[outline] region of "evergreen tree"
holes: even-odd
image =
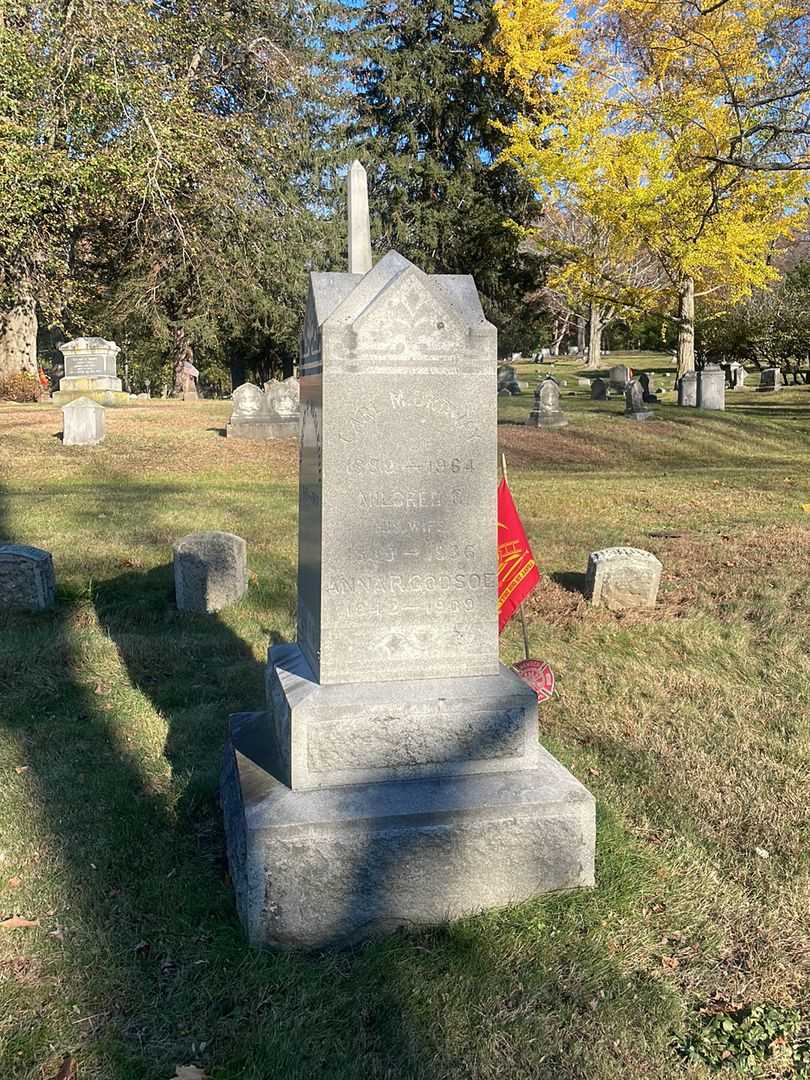
[[[542,283],[542,260],[522,248],[520,237],[505,220],[528,224],[537,214],[532,188],[510,168],[492,165],[505,143],[492,121],[511,122],[514,109],[499,77],[483,72],[479,61],[493,30],[492,6],[487,0],[368,0],[359,8],[345,4],[341,51],[347,57],[348,77],[356,92],[356,115],[351,130],[357,153],[369,171],[373,243],[381,252],[393,247],[429,273],[473,273],[488,317],[498,326],[501,349],[505,352],[535,346],[543,311],[540,301],[527,299]]]

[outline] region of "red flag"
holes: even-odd
[[[498,591],[499,633],[506,624],[541,578],[506,480],[502,478],[498,490]]]

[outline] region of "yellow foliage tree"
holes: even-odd
[[[601,281],[615,282],[617,299],[630,286],[635,304],[653,309],[677,297],[679,375],[694,368],[694,309],[695,295],[737,300],[776,276],[768,258],[776,242],[797,230],[806,219],[810,86],[807,44],[810,16],[805,0],[709,0],[705,8],[696,0],[601,0],[575,9],[557,0],[497,0],[495,7],[499,29],[484,67],[502,72],[522,101],[521,113],[510,128],[506,156],[532,183],[544,203],[595,223],[604,252],[622,252],[622,258],[606,266]],[[622,280],[622,267],[636,265],[635,252],[653,256],[659,273],[642,285]],[[593,280],[594,245],[585,243],[570,253],[569,277]]]

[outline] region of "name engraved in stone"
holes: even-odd
[[[395,490],[381,492],[359,493],[359,506],[364,509],[433,509],[442,507],[441,494],[435,491],[405,491]]]
[[[417,390],[410,393],[403,391],[390,391],[390,400],[393,410],[401,410],[410,409],[427,412],[434,416],[446,417],[451,423],[453,427],[467,426],[473,423],[473,418],[469,410],[456,408],[451,402],[446,399],[427,392]]]
[[[327,592],[336,595],[353,595],[357,593],[381,595],[414,594],[459,590],[476,592],[497,587],[497,575],[492,573],[456,573],[454,574],[422,574],[404,575],[396,574],[369,576],[334,576],[327,585]]]

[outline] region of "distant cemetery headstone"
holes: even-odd
[[[726,383],[725,374],[719,364],[709,363],[697,374],[697,407],[708,410],[725,410],[725,393]]]
[[[625,418],[637,421],[646,421],[654,418],[655,413],[645,408],[644,394],[641,382],[634,378],[625,386]]]
[[[246,540],[229,532],[210,531],[190,534],[180,540],[174,547],[174,571],[176,602],[179,610],[190,612],[215,612],[237,602],[247,591],[247,577]]]
[[[631,369],[625,365],[613,365],[609,371],[609,380],[611,388],[623,391],[629,382],[632,376]]]
[[[774,367],[769,367],[761,371],[759,391],[774,391],[782,388],[784,382],[781,369]]]
[[[590,394],[592,400],[605,400],[608,395],[608,383],[600,377],[596,377],[591,383]]]
[[[503,395],[510,394],[515,396],[520,394],[521,388],[517,380],[515,368],[510,365],[502,365],[498,367],[497,375],[498,377],[498,394]]]
[[[52,395],[55,404],[64,405],[80,397],[88,398],[107,405],[125,404],[129,402],[129,394],[123,391],[121,379],[116,375],[116,359],[120,350],[115,342],[96,337],[85,338],[81,337],[65,343],[59,347],[63,355],[65,373],[59,384],[59,390]]]
[[[678,405],[683,407],[696,406],[697,402],[697,371],[685,372],[677,382],[678,400]]]
[[[198,400],[199,396],[197,382],[199,375],[199,371],[194,365],[187,361],[184,361],[181,368],[180,377],[181,396],[183,400],[188,401]]]
[[[55,603],[55,579],[51,554],[44,550],[24,545],[7,544],[0,546],[0,609],[46,610]]]
[[[737,362],[732,362],[728,367],[728,387],[732,390],[744,389],[747,372],[743,365]]]
[[[361,221],[350,215],[350,273],[312,273],[302,336],[297,643],[271,647],[267,672],[267,712],[235,715],[221,783],[229,861],[241,920],[252,943],[282,948],[346,944],[405,925],[432,923],[558,888],[590,884],[593,879],[593,802],[590,795],[537,743],[537,695],[498,660],[497,413],[491,378],[497,355],[497,331],[485,318],[473,279],[467,275],[429,275],[393,250],[372,266],[363,167],[354,165],[350,175],[352,207],[364,207]]]
[[[560,388],[556,379],[548,374],[537,386],[534,393],[534,403],[533,408],[526,421],[525,425],[550,430],[559,429],[567,426],[568,422],[560,407]]]
[[[73,400],[62,408],[63,420],[63,445],[81,445],[85,446],[96,445],[105,439],[105,408],[90,398],[81,397]]]
[[[617,547],[594,552],[589,555],[586,573],[585,594],[593,606],[603,606],[615,611],[637,608],[649,608],[655,605],[663,564],[652,554],[637,548]]]
[[[234,409],[227,427],[226,436],[255,439],[279,439],[297,435],[300,417],[298,379],[291,378],[281,382],[267,382],[264,391],[252,384],[244,384],[232,393]]]
[[[646,372],[640,372],[637,377],[642,389],[642,399],[644,403],[657,403],[659,399],[650,389],[650,375]]]

